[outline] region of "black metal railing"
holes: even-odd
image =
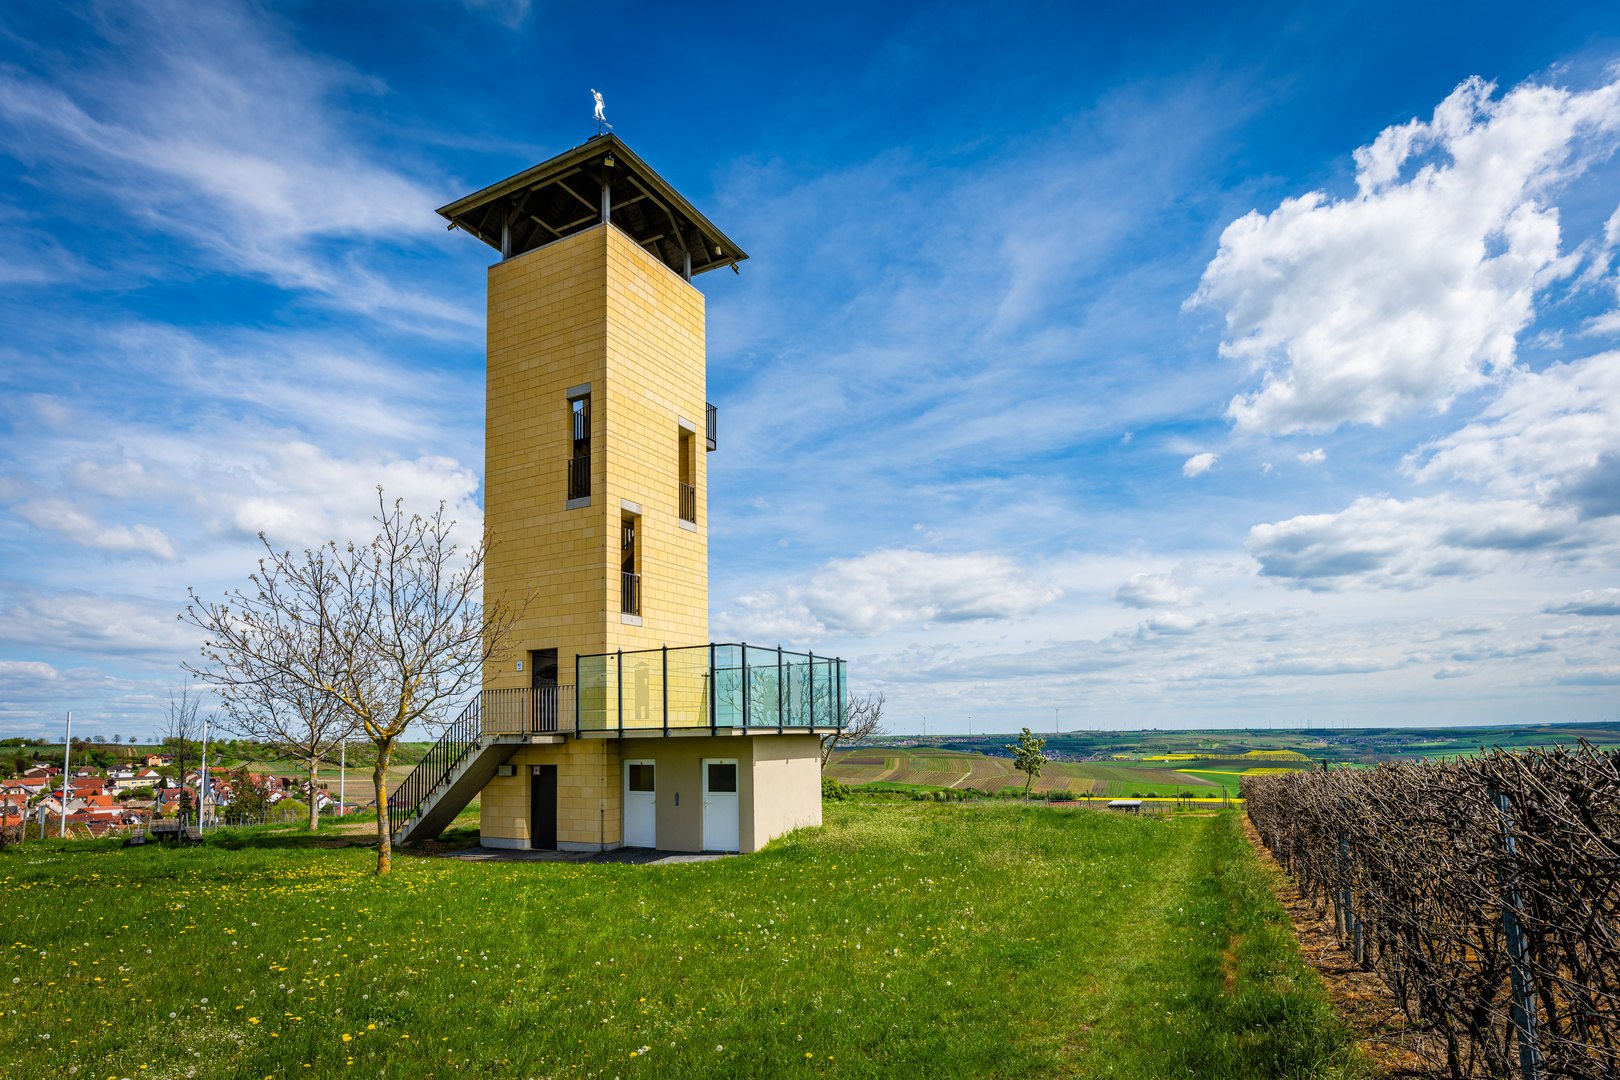
[[[715,405],[706,403],[706,441],[707,449],[713,452],[717,447],[717,410]]]
[[[387,808],[390,832],[396,834],[417,812],[424,802],[450,775],[479,744],[483,732],[481,710],[482,699],[482,695],[474,698],[417,765],[410,775],[389,794]]]
[[[575,730],[576,716],[573,685],[529,688],[491,689],[482,690],[482,730],[485,735],[571,733]]]
[[[388,797],[390,831],[396,833],[411,820],[426,801],[480,745],[482,737],[500,735],[568,734],[577,731],[577,709],[574,685],[531,688],[486,689],[473,699],[406,779]]]
[[[627,572],[621,572],[621,611],[625,614],[639,616],[641,612],[641,575]]]
[[[568,464],[568,500],[590,497],[590,454],[572,457]]]
[[[697,520],[697,509],[696,490],[694,486],[684,483],[679,483],[679,515],[681,519],[695,524]]]

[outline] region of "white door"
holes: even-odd
[[[738,759],[704,759],[702,763],[703,773],[703,815],[702,819],[703,849],[707,851],[739,851]]]
[[[630,847],[656,848],[656,804],[655,763],[650,760],[625,761],[624,770],[624,845]]]

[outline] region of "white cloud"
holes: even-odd
[[[179,660],[193,655],[201,639],[177,617],[183,607],[183,594],[170,604],[126,596],[96,594],[80,590],[44,591],[13,583],[0,584],[0,645],[15,650],[49,650],[99,661],[148,663],[171,669]]]
[[[1595,590],[1586,590],[1560,601],[1549,602],[1543,609],[1546,613],[1586,616],[1613,616],[1620,615],[1620,588],[1607,588]]]
[[[1530,641],[1483,643],[1475,647],[1459,650],[1451,654],[1451,659],[1464,662],[1471,662],[1492,659],[1511,659],[1554,651],[1554,646],[1546,640]]]
[[[1114,590],[1112,599],[1127,606],[1141,608],[1194,606],[1204,592],[1200,587],[1179,585],[1167,576],[1142,573],[1133,575]]]
[[[1553,364],[1540,372],[1516,372],[1499,397],[1462,429],[1426,444],[1403,462],[1404,469],[1419,482],[1459,479],[1484,485],[1498,493],[1571,504],[1584,519],[1620,514],[1620,353],[1610,352],[1577,361]]]
[[[1391,670],[1399,666],[1399,662],[1391,658],[1360,657],[1336,657],[1304,656],[1266,660],[1255,664],[1252,669],[1255,674],[1274,676],[1289,675],[1321,676],[1351,674],[1364,674]]]
[[[1218,460],[1218,455],[1210,452],[1205,452],[1193,456],[1187,459],[1182,466],[1182,475],[1189,478],[1204,474],[1212,468]]]
[[[263,531],[275,545],[317,544],[328,540],[367,539],[376,531],[373,516],[378,510],[376,487],[381,485],[388,502],[403,498],[407,511],[428,513],[442,499],[457,522],[464,543],[477,539],[483,515],[472,499],[480,484],[477,474],[454,459],[435,455],[413,459],[340,458],[317,446],[299,441],[280,443],[266,441],[244,447],[243,461],[203,476],[212,490],[204,502],[215,507],[212,529],[249,538]]]
[[[1431,677],[1437,680],[1441,680],[1465,677],[1471,674],[1471,669],[1465,667],[1453,665],[1441,666]]]
[[[1560,685],[1589,686],[1620,686],[1620,666],[1599,667],[1574,669],[1554,680]]]
[[[1308,466],[1321,463],[1326,459],[1325,449],[1319,447],[1311,451],[1303,453],[1297,455],[1297,460],[1301,463]]]
[[[801,642],[827,632],[870,637],[903,626],[1017,619],[1039,610],[1061,594],[1056,588],[1039,583],[1015,560],[991,553],[938,554],[908,549],[879,549],[854,558],[829,560],[804,586],[737,597],[742,612],[718,612],[714,618],[735,636]]]
[[[1317,191],[1286,201],[1268,216],[1253,212],[1229,225],[1190,305],[1223,308],[1227,332],[1221,351],[1264,373],[1260,390],[1233,398],[1227,414],[1239,430],[1277,434],[1330,430],[1344,423],[1378,424],[1423,407],[1446,408],[1454,395],[1508,369],[1515,359],[1516,335],[1532,320],[1536,289],[1574,269],[1560,258],[1559,211],[1545,197],[1609,149],[1620,122],[1620,83],[1581,92],[1525,83],[1493,101],[1493,86],[1470,78],[1438,106],[1432,119],[1389,128],[1355,153],[1358,195],[1337,200]]]
[[[43,662],[25,661],[0,661],[0,677],[9,685],[15,687],[19,682],[44,683],[59,681],[60,673],[52,666]]]
[[[0,499],[10,503],[10,513],[49,536],[102,551],[119,554],[143,554],[167,561],[178,560],[179,554],[174,544],[162,530],[147,524],[107,524],[97,519],[94,513],[66,498],[46,494],[14,478],[0,478]]]
[[[1613,352],[1551,366],[1540,372],[1515,371],[1496,399],[1459,430],[1426,443],[1403,460],[1402,470],[1418,482],[1465,481],[1483,486],[1492,496],[1475,502],[1447,494],[1410,499],[1361,498],[1339,514],[1308,515],[1252,528],[1247,546],[1266,576],[1280,577],[1319,591],[1347,588],[1419,588],[1440,577],[1478,577],[1530,552],[1560,560],[1612,552],[1620,539],[1620,355]],[[1574,610],[1549,605],[1548,611]]]
[[[1438,578],[1471,578],[1501,566],[1515,556],[1562,545],[1577,527],[1574,513],[1522,500],[1466,501],[1445,495],[1403,501],[1384,497],[1361,497],[1340,513],[1297,516],[1277,523],[1256,525],[1250,531],[1245,547],[1261,565],[1261,575],[1286,579],[1292,584],[1321,592],[1352,588],[1420,589]]]

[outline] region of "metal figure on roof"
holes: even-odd
[[[604,129],[611,131],[613,126],[605,120],[603,96],[593,88],[591,92],[595,103],[594,116],[598,129],[598,134],[603,133]]]

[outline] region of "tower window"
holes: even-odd
[[[678,490],[680,519],[695,524],[697,520],[697,505],[695,483],[695,433],[683,429],[679,431],[678,444],[679,468]]]
[[[568,500],[588,498],[590,494],[591,418],[590,395],[586,395],[570,400],[570,408],[572,431],[572,452],[568,466]]]
[[[621,534],[621,610],[623,614],[639,616],[641,612],[641,573],[640,560],[639,517],[627,516],[622,519]]]

